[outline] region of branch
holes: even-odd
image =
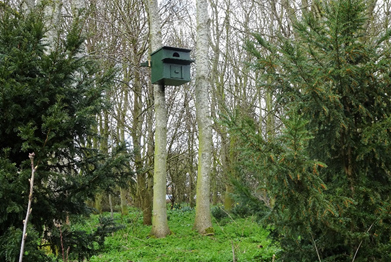
[[[19,261],[20,262],[22,262],[23,258],[23,257],[25,242],[27,235],[26,230],[27,232],[27,226],[30,213],[31,215],[32,210],[31,206],[32,200],[33,191],[34,179],[34,175],[37,168],[38,167],[34,167],[34,158],[35,154],[34,152],[29,154],[29,157],[31,161],[31,170],[32,170],[31,174],[31,178],[29,179],[30,183],[30,192],[28,202],[28,206],[27,208],[25,220],[23,220],[23,225],[24,223],[23,230],[22,239],[20,252]]]
[[[319,252],[314,239],[312,233],[310,233],[312,240],[313,243],[318,257],[319,262],[321,262],[321,260]]]
[[[359,244],[359,245],[356,250],[354,257],[353,256],[352,262],[354,262],[360,248],[363,242],[363,239]],[[373,222],[366,232],[367,233],[369,232],[375,223],[377,221]]]
[[[236,262],[235,251],[234,245],[232,240],[231,239],[232,250],[233,258],[233,262]]]

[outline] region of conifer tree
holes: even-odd
[[[32,208],[28,225],[24,261],[44,261],[48,259],[45,255],[43,246],[48,246],[61,257],[61,245],[69,247],[70,259],[75,252],[79,260],[89,256],[96,250],[97,245],[102,245],[105,234],[116,227],[107,220],[102,220],[103,227],[94,232],[75,232],[66,224],[67,218],[73,219],[92,211],[85,205],[87,198],[92,198],[97,189],[106,189],[127,176],[120,169],[126,162],[126,155],[113,152],[110,156],[88,146],[90,139],[98,136],[93,131],[96,115],[109,106],[104,99],[104,92],[112,83],[114,73],[101,71],[98,63],[93,61],[86,55],[79,52],[84,39],[80,36],[81,26],[80,19],[73,24],[68,32],[62,32],[54,48],[48,48],[45,40],[47,29],[43,20],[43,6],[39,6],[27,14],[19,12],[0,2],[0,200],[0,261],[15,261],[18,256],[24,219],[29,193],[29,179],[31,172],[29,153],[35,153],[35,163],[36,167]]]
[[[366,30],[366,3],[361,0],[330,0],[317,3],[321,8],[321,17],[308,11],[295,25],[295,38],[280,37],[276,45],[272,45],[259,35],[254,33],[256,41],[248,43],[247,47],[257,59],[255,69],[260,71],[260,81],[262,87],[271,89],[285,112],[284,130],[272,140],[267,142],[257,132],[247,120],[230,119],[231,132],[241,138],[243,148],[241,152],[243,165],[242,174],[266,182],[264,189],[276,200],[266,217],[275,226],[274,236],[280,241],[283,251],[279,258],[285,261],[386,261],[390,259],[389,237],[390,233],[391,157],[391,134],[390,130],[391,112],[390,50],[389,45],[391,31],[386,31],[383,35],[369,36]],[[242,191],[255,201],[254,192],[250,192],[242,185]]]

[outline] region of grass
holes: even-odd
[[[164,238],[158,239],[150,236],[151,227],[142,225],[142,217],[140,211],[133,209],[128,216],[122,216],[116,212],[113,217],[120,223],[126,227],[106,238],[104,250],[98,255],[91,257],[90,262],[109,262],[113,261],[136,262],[159,261],[200,261],[204,262],[211,261],[233,261],[235,256],[235,261],[272,261],[272,257],[279,249],[275,246],[271,244],[271,240],[267,238],[268,231],[259,226],[253,217],[234,219],[230,217],[219,223],[216,219],[213,219],[214,236],[202,236],[192,230],[195,214],[194,210],[186,207],[182,209],[172,210],[168,211],[169,226],[172,234]],[[95,227],[98,222],[98,216],[93,216],[83,227],[90,228]]]

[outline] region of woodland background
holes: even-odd
[[[207,93],[212,145],[210,155],[211,165],[207,175],[210,184],[207,202],[216,205],[222,202],[227,213],[239,203],[251,215],[257,215],[265,225],[272,225],[272,235],[281,245],[287,261],[387,261],[390,247],[389,231],[390,155],[390,47],[389,19],[391,4],[388,0],[359,1],[217,0],[210,1],[162,0],[158,4],[163,45],[193,49],[192,57],[196,57],[198,25],[196,3],[203,3],[208,9],[208,42],[204,61],[197,60],[192,68],[193,81],[182,86],[165,88],[167,123],[166,187],[172,206],[188,203],[191,208],[195,207],[200,134],[196,114],[197,64],[207,60],[207,84],[203,86]],[[154,170],[155,134],[154,88],[150,81],[150,70],[140,66],[151,54],[151,7],[156,1],[126,0],[98,1],[24,1],[0,1],[1,30],[0,69],[1,156],[0,193],[3,203],[0,208],[0,259],[14,262],[21,236],[20,226],[25,214],[28,196],[28,180],[31,174],[28,153],[34,151],[38,165],[31,223],[32,238],[26,248],[31,261],[45,258],[36,243],[41,238],[48,239],[53,250],[60,246],[67,221],[81,220],[80,214],[113,210],[126,215],[130,204],[143,210],[143,224],[152,224],[152,195]],[[87,242],[103,243],[105,234],[116,229],[112,221],[102,221],[103,229],[90,234],[68,231],[69,238],[76,243],[85,241],[81,254],[95,250]],[[208,233],[205,227],[199,233]]]

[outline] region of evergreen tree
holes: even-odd
[[[127,155],[112,152],[111,156],[103,154],[89,145],[89,141],[98,135],[93,132],[96,115],[109,106],[104,99],[104,92],[113,84],[114,71],[105,72],[100,69],[99,64],[80,52],[84,38],[80,36],[81,24],[79,20],[73,24],[68,32],[62,32],[55,45],[49,49],[45,43],[46,29],[44,20],[43,5],[26,14],[20,13],[3,3],[0,4],[0,200],[0,261],[15,261],[18,256],[24,219],[29,192],[29,179],[31,172],[29,154],[34,152],[37,169],[35,176],[32,212],[30,216],[24,261],[42,261],[48,259],[40,248],[48,244],[54,252],[61,250],[61,244],[70,248],[69,253],[77,252],[79,259],[92,254],[96,249],[95,243],[101,244],[108,228],[115,229],[109,222],[102,222],[105,229],[90,234],[84,233],[84,239],[64,223],[68,218],[75,219],[82,214],[89,214],[90,210],[85,203],[88,198],[92,198],[98,189],[105,190],[126,177],[121,168],[126,163]],[[57,226],[62,224],[62,232]]]
[[[280,258],[285,261],[390,261],[390,241],[391,147],[391,107],[390,92],[391,61],[389,44],[391,31],[378,36],[370,36],[365,27],[366,19],[366,3],[361,0],[330,0],[318,3],[321,16],[308,11],[295,26],[295,39],[289,39],[281,36],[274,46],[258,34],[254,34],[256,41],[248,43],[247,47],[257,59],[256,70],[260,70],[263,87],[273,91],[279,103],[287,114],[284,121],[285,127],[283,132],[267,142],[247,122],[232,118],[228,121],[233,135],[237,135],[243,143],[241,151],[246,175],[256,177],[275,201],[267,217],[275,225],[275,237],[280,240],[283,251]],[[252,198],[255,194],[247,191]]]

